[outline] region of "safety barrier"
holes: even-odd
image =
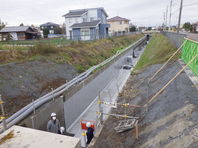
[[[185,38],[185,43],[182,50],[182,60],[187,64],[194,56],[198,54],[198,42],[187,38]],[[195,75],[196,74],[198,77],[198,58],[197,58],[189,64],[189,66]]]

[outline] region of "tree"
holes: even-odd
[[[187,31],[192,31],[193,29],[193,27],[190,22],[186,22],[185,24],[184,22],[183,28]]]
[[[1,19],[0,21],[0,30],[6,26],[4,22],[1,22]]]
[[[20,26],[24,26],[23,22],[22,24],[21,22]]]
[[[136,26],[130,26],[129,31],[130,32],[135,32],[137,30]]]
[[[44,38],[47,38],[49,33],[49,29],[48,28],[44,28],[43,31]]]

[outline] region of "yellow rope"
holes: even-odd
[[[198,43],[198,41],[193,40],[189,38],[187,38],[185,37],[184,39],[197,43]]]
[[[144,106],[145,107],[155,99],[159,94],[163,92],[166,87],[174,80],[178,77],[176,76],[179,76],[180,73],[183,72],[186,67],[189,66],[190,62],[191,64],[195,58],[198,57],[198,54],[196,55],[182,68],[169,82],[156,93]]]
[[[154,79],[155,76],[165,67],[168,63],[180,50],[186,42],[187,41],[184,41],[181,46],[177,49],[173,55],[162,65],[160,69],[158,69],[155,73],[149,80],[149,82]]]

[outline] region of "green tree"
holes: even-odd
[[[43,31],[44,38],[47,38],[49,33],[49,29],[48,28],[44,28]]]
[[[192,31],[193,29],[193,27],[190,22],[186,22],[185,24],[184,22],[183,28],[187,31]]]
[[[135,32],[137,30],[136,26],[131,26],[129,29],[130,32]]]
[[[4,22],[1,22],[1,19],[0,21],[0,30],[6,26]]]

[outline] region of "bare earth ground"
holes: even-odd
[[[96,148],[198,148],[198,111],[197,107],[198,103],[198,92],[191,81],[184,72],[179,75],[179,77],[169,85],[163,93],[158,96],[156,100],[149,105],[148,112],[143,108],[139,109],[128,108],[128,109],[121,107],[112,110],[113,113],[122,114],[128,113],[128,115],[140,117],[139,123],[140,129],[139,127],[140,132],[139,139],[135,141],[135,131],[131,130],[123,133],[116,133],[114,129],[120,119],[114,117],[110,117],[105,123],[105,125],[101,133],[94,146]],[[175,63],[171,63],[148,85],[147,81],[149,77],[151,77],[160,65],[155,65],[151,66],[146,69],[141,73],[136,75],[132,75],[128,81],[123,91],[117,101],[123,103],[128,102],[131,104],[135,104],[144,105],[150,97],[167,83],[181,68],[178,62],[173,62]]]
[[[4,102],[6,115],[9,116],[11,115],[23,107],[31,102],[32,102],[32,100],[42,96],[48,92],[51,91],[51,88],[55,89],[65,83],[65,82],[70,80],[77,75],[77,72],[71,65],[67,64],[57,64],[50,61],[48,60],[43,59],[36,61],[32,61],[20,63],[16,63],[8,64],[1,66],[0,67],[0,93],[2,96]]]

